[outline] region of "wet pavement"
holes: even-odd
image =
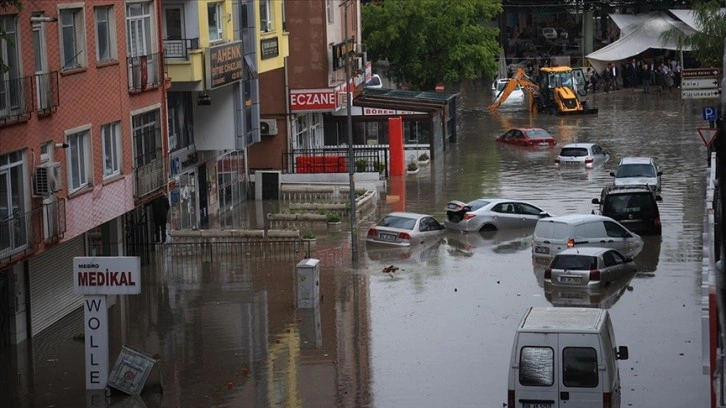
[[[376,213],[364,217],[359,233],[362,243],[369,223],[393,209],[432,213],[443,220],[446,202],[490,196],[525,199],[556,214],[588,213],[621,156],[654,156],[663,170],[662,238],[648,237],[642,253],[635,258],[640,270],[631,278],[605,291],[592,293],[545,292],[541,268],[532,265],[529,231],[503,231],[486,235],[448,232],[439,242],[411,251],[361,251],[359,264],[351,265],[349,233],[345,230],[319,235],[313,256],[321,260],[321,300],[318,309],[295,309],[295,256],[274,261],[256,261],[253,253],[246,262],[184,262],[159,250],[152,264],[143,268],[142,295],[122,297],[109,309],[111,365],[123,344],[161,356],[160,370],[153,372],[140,398],[126,398],[120,393],[88,396],[84,389],[83,343],[71,338],[83,331],[81,310],[17,348],[2,351],[0,407],[146,406],[151,407],[501,407],[506,400],[509,358],[515,329],[527,306],[581,306],[610,308],[617,344],[629,346],[630,358],[620,363],[624,407],[706,407],[709,401],[709,380],[702,370],[700,305],[701,248],[707,152],[695,129],[707,126],[701,119],[702,101],[682,101],[675,92],[660,98],[629,89],[586,97],[600,110],[598,115],[570,117],[530,115],[522,105],[506,105],[497,112],[488,112],[489,86],[463,87],[459,138],[442,156],[406,179],[402,202],[382,194]],[[592,170],[557,170],[552,163],[558,150],[526,150],[495,144],[495,137],[512,127],[544,127],[562,144],[577,141],[597,142],[611,152],[610,162]],[[389,264],[400,268],[393,275],[381,272]]]

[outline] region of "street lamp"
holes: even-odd
[[[348,27],[348,7],[351,3],[355,3],[355,0],[344,0],[340,6],[344,8],[345,63],[346,103],[347,124],[346,128],[347,134],[348,156],[349,189],[350,211],[350,229],[351,239],[352,259],[355,263],[358,259],[357,234],[357,223],[356,196],[354,176],[355,169],[354,162],[353,137],[352,126],[352,101],[353,91],[350,86],[351,78],[351,53],[348,47],[349,38]]]

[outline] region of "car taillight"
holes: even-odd
[[[592,157],[589,157],[585,159],[585,164],[592,164]]]
[[[476,216],[474,213],[467,212],[466,214],[465,212],[463,219],[466,220],[473,218]]]
[[[560,160],[561,159],[557,158],[553,161],[557,164],[560,164]]]
[[[570,248],[574,247],[575,246],[575,242],[574,239],[569,239],[567,242],[567,247]]]
[[[603,393],[603,408],[612,408],[612,393],[608,392],[604,392],[606,393]]]
[[[368,232],[368,236],[377,236],[377,234],[378,234],[376,229],[374,228],[370,228]]]
[[[398,238],[402,239],[409,240],[411,239],[411,235],[408,233],[405,232],[401,232],[398,234]]]
[[[590,270],[589,275],[589,280],[592,281],[600,281],[601,277],[601,273],[599,270],[595,269],[596,270]]]
[[[508,407],[515,407],[515,391],[510,389],[509,391],[508,389]]]
[[[544,279],[551,279],[551,276],[552,272],[551,268],[546,268],[544,272]]]

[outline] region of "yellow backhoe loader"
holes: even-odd
[[[521,68],[517,68],[514,74],[509,80],[506,86],[498,94],[495,102],[489,105],[489,110],[496,110],[503,104],[512,92],[519,86],[529,95],[529,108],[531,112],[543,112],[560,115],[581,114],[597,114],[599,109],[587,107],[587,101],[581,101],[578,96],[578,88],[583,95],[586,84],[584,76],[579,68],[574,70],[570,67],[564,66],[558,67],[546,67],[540,68],[537,82],[531,80]]]

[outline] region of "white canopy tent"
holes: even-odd
[[[651,48],[658,49],[679,50],[675,38],[665,43],[662,38],[662,34],[674,28],[689,36],[693,34],[696,30],[682,21],[675,20],[663,11],[633,15],[611,15],[616,24],[628,24],[620,28],[621,32],[620,39],[586,56],[591,65],[599,72],[605,69],[608,62],[619,62],[627,59]],[[690,48],[683,47],[682,51],[690,51]]]

